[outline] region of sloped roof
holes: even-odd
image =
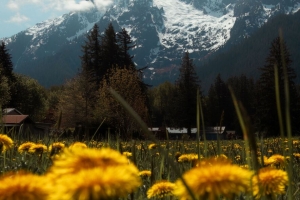
[[[6,108],[4,109],[3,110],[3,115],[12,115],[16,114],[19,115],[23,115],[20,111],[15,108]]]
[[[29,120],[29,115],[3,115],[2,120],[3,123],[6,124],[20,124],[24,122],[28,117]]]

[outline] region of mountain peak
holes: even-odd
[[[285,1],[275,0],[152,0],[115,0],[113,4],[103,12],[96,9],[82,12],[72,12],[51,20],[44,21],[5,40],[12,54],[15,71],[26,74],[39,80],[41,84],[47,86],[55,84],[60,84],[67,79],[75,75],[80,67],[81,46],[85,39],[85,35],[96,22],[100,26],[100,32],[104,31],[108,24],[112,23],[116,31],[120,31],[122,27],[127,30],[136,46],[131,52],[134,56],[134,61],[138,67],[147,66],[154,70],[145,70],[145,78],[156,78],[155,71],[162,68],[167,68],[173,70],[162,70],[169,76],[176,74],[176,68],[180,63],[183,52],[189,51],[191,58],[199,60],[210,54],[226,44],[235,44],[245,38],[249,37],[272,17],[280,13],[292,14],[300,9],[300,0],[289,0]],[[54,74],[50,78],[40,77],[46,70],[48,75]],[[51,68],[64,72],[63,73],[49,72]]]

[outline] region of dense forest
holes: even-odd
[[[291,55],[287,44],[282,36],[277,34],[270,42],[265,44],[268,48],[268,54],[252,60],[264,59],[264,63],[256,66],[260,77],[256,80],[243,74],[226,77],[226,81],[219,73],[213,78],[213,82],[209,87],[207,94],[203,92],[203,83],[196,71],[196,67],[188,52],[183,53],[177,80],[173,83],[168,81],[154,87],[143,82],[143,69],[136,69],[133,60],[133,56],[128,53],[135,46],[125,28],[116,33],[113,26],[109,24],[103,35],[100,35],[98,26],[95,24],[92,30],[87,34],[85,43],[81,49],[81,69],[75,77],[67,81],[64,85],[56,86],[46,89],[39,85],[37,81],[25,76],[14,73],[10,55],[3,42],[0,47],[0,101],[2,108],[13,107],[30,116],[35,121],[53,121],[53,128],[61,130],[72,129],[79,124],[84,128],[84,137],[89,137],[103,121],[102,129],[111,130],[119,134],[124,138],[129,139],[136,133],[140,131],[139,125],[111,94],[111,88],[121,95],[150,127],[164,127],[168,126],[189,128],[188,134],[191,134],[191,128],[196,127],[197,99],[197,91],[200,95],[204,121],[206,126],[225,126],[230,130],[235,130],[241,134],[240,127],[231,96],[233,92],[246,110],[254,130],[265,136],[276,136],[280,135],[280,129],[286,129],[288,123],[279,123],[278,113],[285,119],[287,114],[285,105],[289,105],[293,134],[298,134],[299,128],[300,107],[299,102],[299,87],[295,84],[296,72],[292,65]],[[250,56],[240,51],[238,55],[231,57],[231,63],[237,62],[241,65],[248,63],[240,58]],[[220,56],[209,62],[220,62]],[[227,67],[228,73],[236,69]]]

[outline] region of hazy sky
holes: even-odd
[[[44,21],[48,19],[54,18],[71,11],[81,11],[90,9],[96,7],[99,9],[105,9],[105,7],[111,4],[113,0],[93,0],[94,4],[92,1],[80,0],[0,0],[1,11],[0,14],[0,38],[9,37],[38,23]]]

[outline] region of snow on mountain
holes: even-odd
[[[234,24],[235,18],[233,15],[233,5],[228,5],[226,8],[226,13],[224,16],[222,10],[213,10],[210,5],[205,6],[207,12],[196,9],[193,5],[184,3],[184,2],[177,0],[154,0],[154,5],[160,8],[164,8],[164,18],[165,16],[164,24],[166,28],[165,34],[160,34],[160,41],[164,46],[168,48],[176,44],[183,39],[188,43],[184,46],[180,46],[177,50],[187,50],[190,52],[204,50],[214,50],[225,43],[230,37],[230,30]],[[201,48],[202,49],[198,48],[200,43]],[[197,46],[194,45],[197,43]]]
[[[225,44],[234,44],[249,36],[275,15],[279,13],[293,14],[300,9],[300,0],[288,0],[284,1],[276,0],[115,0],[113,5],[103,12],[96,9],[82,12],[71,12],[60,17],[42,22],[9,38],[4,39],[13,57],[14,66],[17,72],[24,73],[31,76],[33,72],[36,78],[41,82],[45,80],[38,77],[40,73],[54,65],[64,72],[60,80],[70,77],[77,73],[80,61],[81,46],[85,39],[85,35],[96,22],[99,26],[102,34],[109,23],[113,24],[115,31],[120,31],[122,27],[127,30],[136,46],[131,52],[134,56],[134,61],[138,67],[148,66],[149,75],[145,71],[145,77],[154,78],[163,73],[170,77],[176,75],[184,51],[190,51],[191,58],[199,60],[217,50]],[[51,85],[50,80],[45,85]]]

